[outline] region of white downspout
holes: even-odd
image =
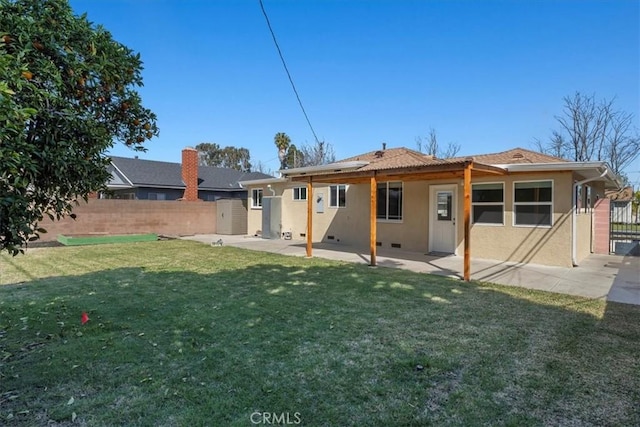
[[[577,212],[576,208],[577,202],[577,187],[586,183],[597,180],[605,176],[608,172],[608,168],[605,167],[604,172],[599,176],[590,178],[577,182],[573,184],[572,199],[572,263],[574,267],[578,266],[577,259]]]

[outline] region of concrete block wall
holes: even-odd
[[[154,233],[173,236],[216,233],[217,206],[215,202],[160,201],[144,200],[89,199],[88,204],[80,200],[80,205],[75,207],[73,212],[77,215],[76,221],[68,217],[58,221],[51,221],[46,216],[39,226],[45,228],[48,232],[41,235],[41,241],[56,241],[58,234],[71,235],[98,234],[127,234]]]
[[[594,253],[599,254],[610,254],[610,200],[606,198],[602,198],[595,202],[594,213]]]

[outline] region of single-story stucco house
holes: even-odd
[[[604,162],[573,162],[521,148],[490,154],[442,159],[405,148],[383,148],[327,165],[282,170],[280,178],[241,181],[248,192],[248,232],[268,238],[287,238],[305,240],[309,257],[314,242],[328,242],[370,248],[371,263],[375,264],[376,248],[395,248],[423,253],[465,255],[465,278],[467,278],[470,256],[489,259],[560,266],[575,266],[591,252],[593,245],[593,205],[604,197],[605,189],[621,187],[619,179]]]

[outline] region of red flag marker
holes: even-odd
[[[90,319],[86,312],[82,312],[81,321],[82,325],[86,324]]]

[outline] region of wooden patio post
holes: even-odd
[[[313,219],[312,215],[313,207],[313,198],[312,179],[310,176],[307,185],[307,226],[306,235],[307,239],[306,246],[306,257],[312,257],[312,225]]]
[[[466,161],[464,169],[464,182],[463,186],[464,196],[464,271],[463,275],[464,281],[469,281],[471,273],[471,255],[470,242],[471,208],[471,172],[473,165],[473,161]]]
[[[376,218],[377,214],[377,181],[375,174],[370,178],[370,258],[370,266],[376,266],[377,261],[376,260],[377,222]]]

